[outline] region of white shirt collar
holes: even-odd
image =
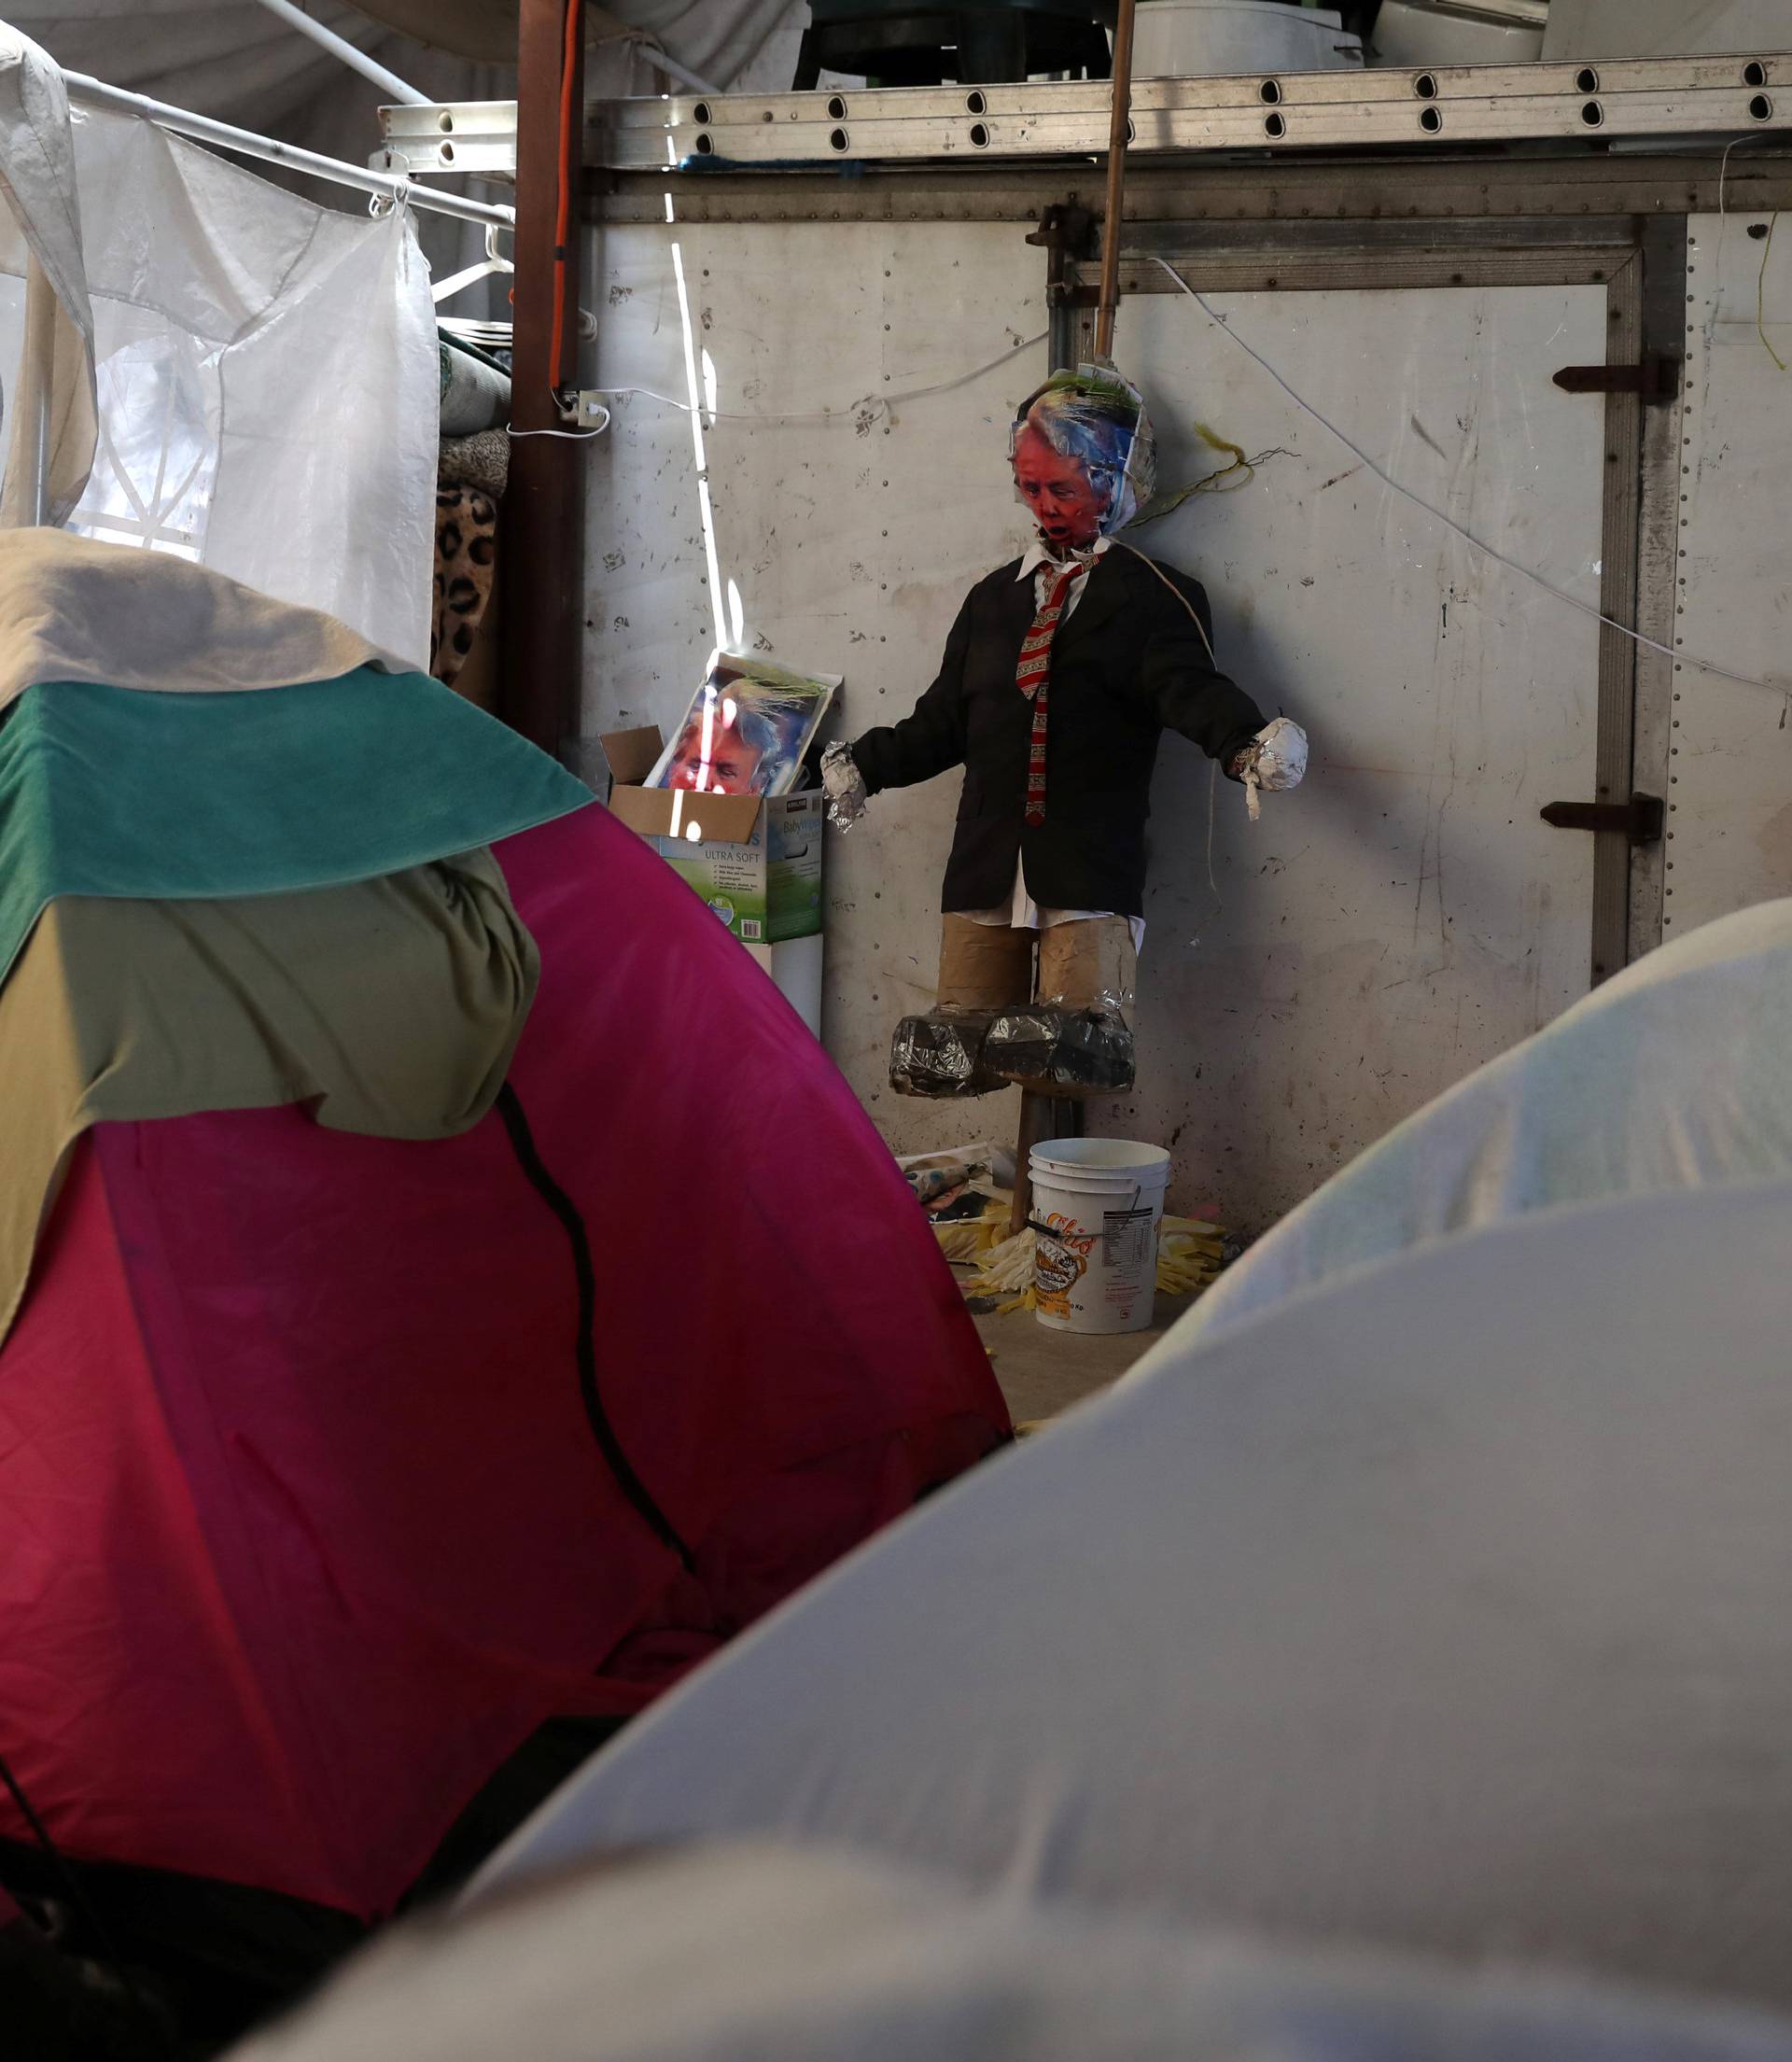
[[[1029,578],[1043,565],[1057,565],[1062,563],[1055,558],[1042,539],[1037,536],[1022,557],[1016,579],[1021,580]],[[1105,536],[1097,538],[1089,554],[1091,560],[1106,553],[1110,547],[1111,540]]]

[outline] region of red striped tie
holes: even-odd
[[[1025,819],[1029,827],[1045,821],[1047,722],[1051,650],[1071,585],[1088,569],[1074,562],[1063,568],[1053,580],[1021,648],[1016,678],[1019,690],[1033,702]]]

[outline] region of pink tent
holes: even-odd
[[[672,872],[595,807],[497,847],[520,912],[542,948],[543,980],[501,1107],[463,1138],[423,1145],[338,1135],[291,1110],[100,1127],[79,1148],[0,1371],[0,1748],[65,1853],[258,1886],[370,1917],[390,1909],[478,1786],[550,1715],[632,1712],[778,1599],[1006,1436],[1006,1413],[961,1299],[889,1156],[840,1078],[777,993]],[[0,1840],[27,1837],[0,1799]]]

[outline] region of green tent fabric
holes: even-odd
[[[28,689],[0,721],[0,981],[49,901],[71,894],[143,900],[227,898],[339,886],[431,863],[538,826],[592,802],[590,792],[546,755],[429,677],[361,668],[333,680],[245,694],[148,694],[87,682],[49,682]]]
[[[442,1140],[473,1127],[502,1087],[539,981],[539,958],[495,857],[484,849],[380,877],[302,893],[193,901],[60,896],[40,917],[0,1000],[0,1344],[22,1299],[36,1239],[69,1147],[90,1125],[303,1103],[322,1127],[387,1139]]]

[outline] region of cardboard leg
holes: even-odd
[[[1121,917],[1062,922],[1049,927],[1041,933],[1037,995],[1043,1001],[1060,1001],[1073,1008],[1092,1007],[1104,992],[1119,997],[1129,1021],[1137,976],[1137,960],[1128,921]]]
[[[1032,995],[1035,938],[1032,931],[984,924],[950,913],[942,919],[942,948],[936,999],[941,1009],[1002,1009],[1025,1003]]]

